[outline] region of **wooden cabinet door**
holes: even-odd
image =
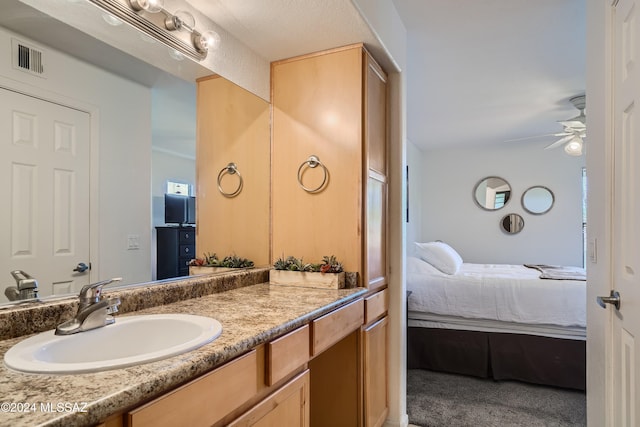
[[[388,413],[388,382],[387,367],[388,353],[387,348],[388,318],[386,316],[363,331],[364,365],[364,411],[365,427],[377,427],[383,425]]]
[[[284,426],[291,427],[309,427],[309,369],[301,374],[276,391],[239,418],[229,424],[229,427],[280,427]]]
[[[387,228],[387,155],[387,117],[386,102],[387,78],[385,73],[366,51],[364,51],[364,76],[365,80],[364,105],[364,146],[366,154],[365,159],[366,163],[364,180],[366,187],[363,194],[366,199],[364,205],[365,238],[364,247],[364,285],[371,289],[377,289],[387,284],[387,254],[386,250]]]
[[[324,255],[335,255],[343,264],[346,271],[362,272],[363,151],[362,144],[362,56],[362,46],[358,45],[272,63],[273,146],[272,159],[272,205],[273,213],[272,256],[292,255],[303,258],[309,262],[319,262]],[[327,182],[321,191],[310,193],[301,188],[297,178],[299,174],[304,187],[313,189],[322,183],[324,172],[321,167],[309,168],[304,163],[312,155],[317,156],[327,170]]]
[[[364,63],[365,67],[364,74],[365,82],[364,103],[364,135],[365,145],[367,152],[368,168],[382,175],[387,176],[387,122],[386,118],[387,114],[386,103],[387,79],[386,75],[379,65],[372,59],[368,52],[364,51]]]

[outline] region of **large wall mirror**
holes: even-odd
[[[8,246],[3,246],[0,261],[0,303],[7,303],[4,288],[15,284],[10,272],[18,269],[26,271],[39,281],[40,297],[70,295],[76,295],[82,284],[114,277],[123,277],[123,284],[137,284],[152,281],[155,263],[154,226],[164,224],[163,183],[167,180],[180,182],[189,180],[187,169],[192,168],[192,176],[195,181],[195,79],[211,75],[215,72],[185,58],[181,62],[171,58],[165,46],[143,40],[137,31],[125,26],[108,27],[97,8],[86,20],[106,27],[105,32],[130,31],[127,42],[156,53],[154,64],[172,61],[174,75],[110,46],[17,0],[5,0],[0,17],[1,53],[8,59],[11,54],[11,40],[16,37],[44,50],[48,75],[46,79],[14,69],[9,59],[0,65],[0,86],[8,87],[16,81],[17,89],[37,98],[41,89],[45,99],[59,99],[90,111],[89,130],[92,145],[88,165],[96,171],[98,183],[88,187],[86,194],[92,205],[84,210],[91,220],[86,220],[95,227],[80,231],[91,251],[75,258],[69,256],[62,262],[40,263],[24,255],[18,264],[8,256]],[[63,265],[63,270],[72,277],[68,282],[52,279],[53,274],[46,265]],[[57,11],[92,7],[89,3],[67,1]],[[166,171],[163,182],[156,182],[152,176],[159,168]],[[84,271],[72,271],[81,262],[93,267]],[[49,187],[35,188],[33,194],[46,194]],[[2,175],[6,182],[12,182],[8,174]],[[269,164],[269,157],[258,159]],[[43,206],[44,202],[33,199],[38,205]],[[7,216],[12,214],[9,205]]]
[[[511,187],[505,179],[494,176],[490,176],[480,180],[473,189],[473,197],[476,204],[483,209],[492,211],[501,209],[507,204],[511,196]]]
[[[529,213],[536,215],[541,215],[548,212],[552,207],[554,203],[554,195],[552,191],[546,187],[542,186],[534,186],[529,188],[523,193],[521,201],[523,208]]]

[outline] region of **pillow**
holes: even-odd
[[[415,244],[417,256],[442,272],[451,275],[456,274],[459,270],[463,262],[461,257],[452,247],[445,243],[439,241],[437,242],[420,243],[416,242]]]

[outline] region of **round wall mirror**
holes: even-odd
[[[549,211],[552,207],[554,203],[554,195],[552,191],[546,187],[542,186],[533,186],[526,190],[522,196],[521,202],[524,209],[528,212],[535,215],[540,215]]]
[[[506,215],[501,219],[500,226],[505,233],[510,234],[517,234],[523,229],[524,225],[524,220],[519,214],[511,213]]]
[[[511,188],[508,182],[500,177],[490,176],[479,181],[476,185],[473,192],[474,199],[477,205],[486,210],[497,210],[502,208],[509,201],[511,194]]]

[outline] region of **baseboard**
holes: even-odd
[[[409,423],[408,418],[408,414],[405,414],[401,416],[399,420],[392,420],[388,418],[385,422],[384,421],[383,427],[408,427]]]

